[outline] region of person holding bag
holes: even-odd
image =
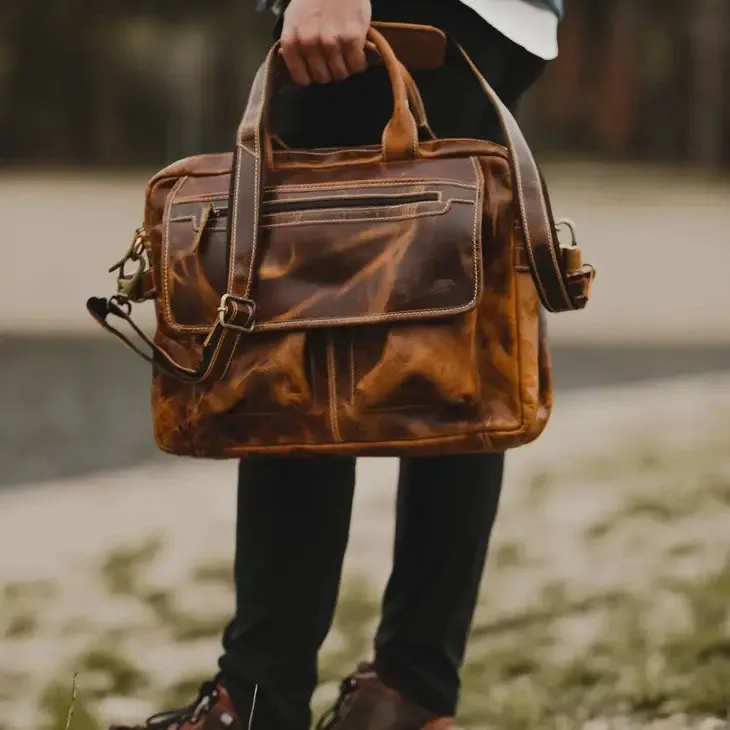
[[[267,94],[273,79],[262,66],[244,119],[234,168],[265,157],[281,161],[280,170],[297,150],[317,150],[322,170],[329,169],[324,148],[362,147],[361,156],[383,154],[386,162],[368,168],[387,175],[389,154],[409,165],[418,139],[433,137],[419,158],[440,156],[439,140],[487,140],[510,147],[518,197],[514,206],[527,233],[516,285],[530,300],[529,320],[542,334],[540,304],[555,311],[584,307],[593,273],[591,267],[564,263],[551,237],[552,217],[534,218],[534,205],[545,206],[545,189],[510,115],[557,52],[557,29],[562,10],[560,0],[293,0],[280,9],[280,51],[291,77],[272,100],[276,138],[255,136],[266,110],[253,97]],[[355,454],[344,447],[360,435],[355,425],[324,453],[266,453],[265,437],[247,444],[239,473],[235,573],[237,611],[225,633],[220,669],[190,706],[151,717],[143,727],[152,730],[308,730],[311,720],[310,700],[317,683],[317,654],[330,628],[337,601],[355,484]],[[372,663],[364,663],[343,680],[341,697],[320,725],[328,730],[449,730],[457,711],[461,670],[502,485],[505,448],[536,438],[547,420],[549,383],[524,385],[537,404],[531,412],[534,423],[515,443],[471,434],[473,448],[442,448],[400,459],[394,565],[385,593]],[[201,219],[184,191],[164,208],[173,225],[194,225],[196,251],[206,248],[203,230],[226,231],[216,220],[229,215],[228,233],[240,243],[232,276],[249,271],[249,284],[221,301],[220,324],[202,341],[203,364],[220,379],[237,377],[237,338],[255,330],[251,280],[256,253],[240,254],[247,241],[234,225],[251,218],[245,209],[228,211],[202,195]],[[421,200],[423,221],[441,221],[430,214],[450,194],[455,212],[481,210],[480,186],[486,176],[466,157],[453,163],[454,176],[472,175],[470,184],[437,179],[438,191]],[[479,289],[477,262],[491,254],[476,238],[480,217],[468,214],[460,257],[449,262],[468,261],[463,277]],[[193,331],[193,310],[180,307],[181,276],[174,270],[156,285],[180,325]],[[201,368],[175,365],[171,355],[182,353],[186,340],[154,360],[157,366],[199,383]],[[296,224],[284,201],[263,201],[263,217],[271,226]],[[470,408],[467,377],[460,375],[442,385],[442,393]],[[173,195],[191,175],[209,173],[186,162],[171,172],[166,194]],[[276,280],[260,276],[258,322],[287,322],[286,316],[261,310],[265,291],[275,292]],[[301,343],[295,333],[288,349],[268,356],[269,370],[280,366]],[[167,450],[182,453],[173,440],[185,431],[168,412]],[[229,391],[215,386],[208,392],[210,408],[228,408]],[[445,302],[454,280],[436,280],[429,295]],[[400,68],[372,24],[404,51]],[[332,361],[313,359],[311,375],[335,365],[338,350],[325,349]],[[411,299],[393,318],[415,315],[417,291],[407,292]],[[495,275],[505,261],[484,259],[484,276]],[[172,402],[175,396],[164,380],[155,403]],[[414,44],[398,23],[423,25]],[[342,208],[338,220],[356,220],[365,213]],[[504,154],[475,141],[478,155]],[[275,257],[278,244],[273,238],[260,255]],[[217,452],[220,457],[238,453],[232,441]],[[369,64],[368,50],[379,50],[383,63]],[[399,103],[405,88],[413,118]],[[543,276],[550,261],[555,262],[555,279]],[[106,326],[98,302],[89,309]],[[196,441],[197,455],[207,451],[206,441]],[[293,389],[288,396],[292,402],[305,397]],[[301,216],[322,216],[314,206]],[[272,270],[274,259],[264,259],[263,269]],[[407,72],[409,54],[419,61]],[[297,313],[314,300],[302,298]],[[386,305],[382,320],[394,314]],[[208,163],[213,176],[218,158]],[[175,247],[174,230],[166,247]],[[297,196],[309,195],[303,183]],[[442,443],[463,443],[445,436]]]

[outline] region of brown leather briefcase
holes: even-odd
[[[90,298],[86,306],[99,323],[153,363],[152,405],[158,447],[174,454],[213,458],[241,457],[251,453],[401,455],[507,450],[533,441],[543,431],[552,409],[552,384],[543,313],[582,309],[587,301],[595,269],[583,263],[574,239],[564,246],[559,243],[544,182],[515,120],[467,57],[486,94],[497,111],[508,143],[507,148],[480,140],[422,139],[431,136],[417,89],[383,34],[374,28],[368,34],[391,78],[394,112],[382,135],[382,146],[294,151],[279,142],[268,125],[268,112],[281,61],[275,44],[256,76],[232,154],[199,155],[175,163],[154,175],[147,187],[144,223],[118,268],[118,294],[108,299]],[[155,299],[158,325],[152,341],[129,318],[132,303]],[[147,355],[108,322],[111,314],[126,321],[152,349]],[[392,38],[402,38],[406,27],[380,28]]]

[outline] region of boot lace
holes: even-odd
[[[355,674],[351,674],[340,682],[339,695],[332,707],[321,717],[316,726],[316,730],[331,730],[340,719],[344,708],[347,702],[358,686],[358,680]]]
[[[194,724],[210,710],[219,696],[217,682],[213,680],[202,684],[197,698],[190,704],[184,708],[162,712],[152,716],[147,720],[143,730],[167,730],[173,725],[179,727],[185,723]]]

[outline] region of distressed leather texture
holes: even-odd
[[[382,34],[372,28],[368,38],[380,54],[393,83],[394,113],[379,147],[293,151],[278,143],[267,127],[268,102],[278,77],[278,53],[275,45],[256,77],[233,153],[195,156],[161,170],[148,184],[142,241],[149,266],[136,286],[136,300],[156,299],[157,329],[152,344],[154,433],[159,448],[174,454],[208,458],[242,457],[255,453],[306,455],[325,453],[402,456],[452,452],[504,451],[534,441],[546,426],[552,409],[553,393],[544,311],[580,310],[587,302],[595,270],[582,262],[580,248],[559,246],[546,188],[517,124],[480,77],[504,125],[509,148],[478,140],[419,139],[418,129],[429,129],[414,83]],[[89,300],[89,311],[106,329],[120,336],[106,321],[110,313],[129,320],[123,301]],[[401,47],[408,26],[398,27]]]

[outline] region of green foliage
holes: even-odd
[[[108,590],[113,594],[120,594],[133,595],[138,592],[142,574],[158,555],[162,548],[161,542],[153,539],[141,545],[128,548],[122,548],[111,551],[106,557],[101,567],[102,576]]]
[[[57,681],[51,683],[43,690],[40,700],[42,723],[38,730],[103,730],[104,726],[90,706],[83,694],[76,693],[74,683],[65,679],[61,682]]]

